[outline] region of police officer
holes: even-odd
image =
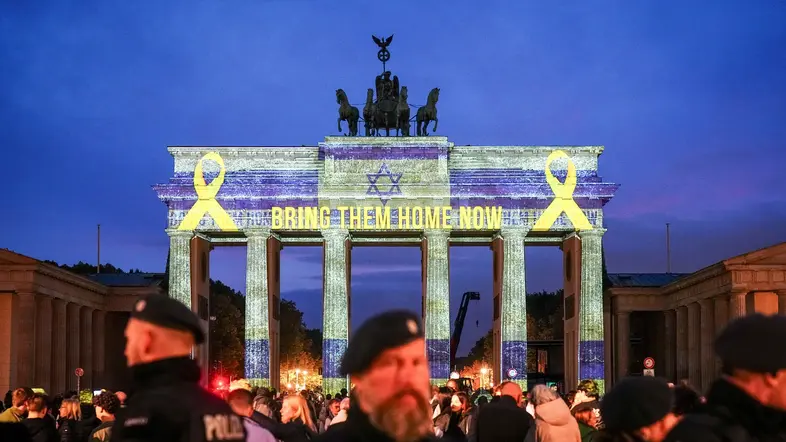
[[[190,356],[194,346],[203,343],[205,338],[197,317],[182,303],[162,295],[151,295],[137,302],[125,329],[126,343],[125,354],[131,371],[134,387],[113,428],[112,442],[173,441],[245,441],[245,431],[242,419],[233,413],[227,404],[198,385],[200,378],[200,369]]]
[[[368,320],[357,330],[349,344],[341,364],[341,376],[350,376],[355,388],[352,393],[347,421],[329,427],[328,431],[319,437],[320,441],[354,442],[377,441],[406,441],[411,442],[431,440],[434,436],[430,399],[429,370],[426,354],[424,333],[417,315],[406,311],[390,311],[376,316]]]
[[[667,435],[666,442],[772,441],[786,441],[786,340],[786,316],[753,314],[733,321],[718,336],[715,343],[715,351],[722,364],[722,377],[713,383],[708,393],[706,406],[700,413],[689,414]]]

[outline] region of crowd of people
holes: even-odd
[[[641,376],[619,379],[604,396],[594,380],[581,380],[576,390],[562,394],[555,388],[539,384],[524,392],[518,383],[506,381],[489,390],[463,391],[454,379],[438,387],[431,387],[423,328],[416,314],[404,311],[386,312],[365,322],[354,334],[341,362],[341,375],[351,378],[352,389],[323,395],[321,391],[280,392],[239,381],[222,396],[199,387],[200,369],[190,357],[191,349],[203,341],[205,335],[192,311],[176,301],[154,296],[138,302],[126,328],[126,354],[134,383],[127,398],[123,392],[101,392],[88,407],[71,393],[50,398],[19,387],[6,398],[7,409],[0,414],[2,441],[78,442],[205,441],[296,442],[304,441],[343,442],[418,442],[439,440],[458,442],[704,442],[786,441],[786,348],[778,344],[786,341],[786,316],[751,315],[734,320],[716,337],[715,348],[723,372],[705,395],[683,382],[674,385],[661,378]]]

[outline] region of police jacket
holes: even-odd
[[[196,363],[188,357],[178,357],[132,367],[133,389],[125,407],[119,411],[112,433],[112,442],[158,442],[245,441],[245,430],[242,419],[233,413],[227,404],[198,385],[200,370]]]
[[[688,414],[671,430],[664,442],[759,442],[786,441],[786,412],[766,407],[728,381],[722,379],[715,382],[709,390],[706,407],[694,414]]]
[[[316,441],[323,442],[395,442],[392,438],[380,430],[373,426],[366,414],[356,407],[351,407],[348,413],[347,420],[343,422],[330,426],[327,431],[316,438]],[[428,442],[437,441],[436,437],[427,437],[420,442]]]

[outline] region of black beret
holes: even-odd
[[[673,391],[664,379],[654,377],[642,376],[625,378],[618,382],[613,387],[603,398],[601,402],[601,417],[607,429],[611,431],[619,431],[630,432],[635,431],[659,421],[671,412],[673,404]]]
[[[723,329],[715,341],[715,351],[725,367],[733,369],[739,369],[759,373],[774,373],[781,370],[786,369],[786,348],[782,345],[786,340],[786,317],[778,315],[751,314],[734,320]]]
[[[341,369],[342,376],[357,374],[366,370],[380,354],[387,350],[401,346],[420,338],[424,338],[424,332],[418,316],[410,311],[396,310],[380,314],[369,319],[362,324],[349,342],[348,347],[342,358]]]
[[[148,295],[136,303],[130,317],[166,328],[189,332],[193,335],[196,344],[202,344],[205,339],[205,335],[198,318],[187,306],[176,300],[164,295]]]

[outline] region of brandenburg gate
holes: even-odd
[[[174,177],[154,188],[168,208],[168,230],[170,240],[169,295],[191,306],[209,326],[209,251],[216,245],[245,245],[247,249],[245,332],[245,375],[253,384],[279,386],[279,259],[282,246],[323,246],[323,378],[325,393],[349,387],[347,379],[339,375],[340,360],[350,338],[350,259],[353,246],[413,246],[422,248],[422,293],[428,357],[433,381],[443,383],[449,376],[450,309],[449,248],[453,246],[489,246],[493,255],[493,370],[495,383],[507,379],[526,385],[527,325],[526,320],[525,249],[531,246],[561,246],[565,264],[565,387],[574,387],[579,379],[596,379],[603,387],[607,350],[604,345],[601,242],[603,235],[603,207],[613,197],[618,185],[604,182],[597,172],[602,146],[458,146],[439,136],[330,137],[312,147],[169,147],[174,160]],[[207,344],[195,355],[206,367]]]

